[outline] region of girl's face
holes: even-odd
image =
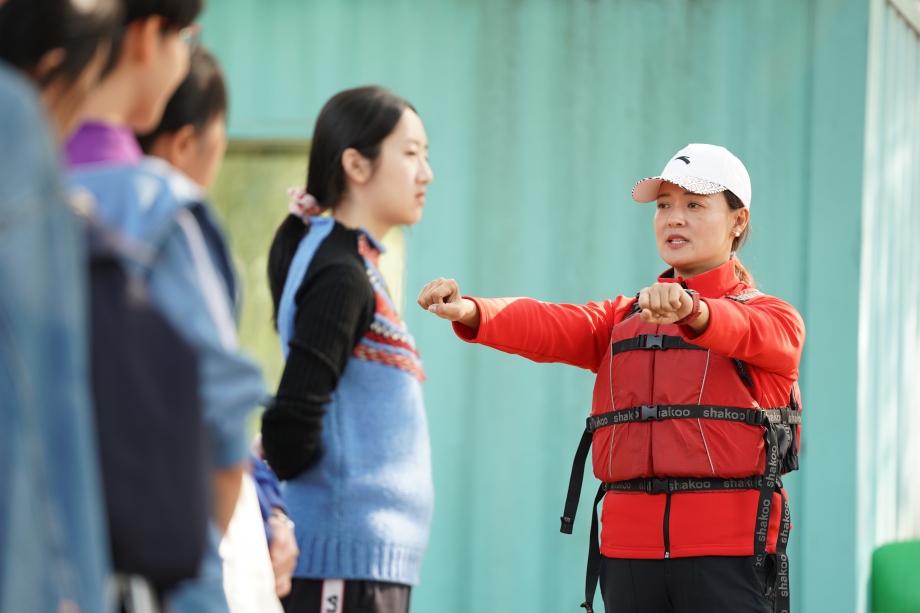
[[[690,277],[713,269],[728,261],[736,231],[742,233],[748,221],[749,214],[747,209],[731,210],[723,194],[699,195],[688,192],[680,186],[667,182],[662,182],[659,191],[654,222],[657,246],[662,259],[675,270],[676,275]]]
[[[219,171],[227,147],[226,120],[224,116],[220,115],[210,120],[200,132],[195,132],[191,146],[195,154],[188,157],[185,171],[187,175],[207,191],[211,189]]]
[[[197,26],[193,25],[181,30],[168,27],[161,18],[155,17],[130,25],[136,38],[133,51],[139,62],[136,72],[136,96],[137,104],[128,120],[131,127],[139,134],[148,133],[156,127],[170,98],[188,73],[190,57],[190,39],[197,35]]]
[[[380,153],[374,163],[374,171],[364,189],[369,201],[373,203],[375,217],[388,226],[413,225],[420,221],[425,203],[427,185],[433,180],[433,173],[428,161],[428,140],[422,121],[414,111],[406,109],[394,130],[382,143]]]

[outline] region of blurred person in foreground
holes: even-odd
[[[120,9],[116,0],[0,0],[0,276],[0,438],[0,611],[78,613],[104,611],[104,587],[109,568],[98,460],[89,391],[86,313],[87,294],[86,255],[81,225],[68,206],[59,166],[60,140],[71,130],[75,110],[98,81],[108,56]]]
[[[145,158],[134,133],[147,133],[158,125],[168,101],[188,73],[190,51],[196,44],[197,26],[193,23],[203,7],[201,0],[124,0],[125,14],[116,50],[103,80],[84,105],[81,124],[66,146],[72,186],[93,198],[93,217],[131,242],[144,245],[158,253],[147,278],[152,301],[199,354],[199,391],[208,437],[213,486],[213,516],[208,547],[197,579],[184,582],[167,596],[167,606],[177,613],[228,611],[217,544],[229,525],[239,494],[248,450],[245,420],[265,394],[259,368],[240,354],[234,315],[236,308],[236,283],[224,238],[214,221],[200,186],[159,158]]]
[[[298,553],[292,525],[279,492],[277,479],[260,457],[252,456],[250,470],[244,474],[244,481],[233,518],[219,548],[224,562],[224,585],[232,613],[282,610],[278,597],[287,596]],[[219,64],[209,51],[199,46],[191,55],[189,73],[167,105],[159,126],[150,133],[138,138],[144,153],[164,160],[195,183],[205,193],[209,192],[218,173],[226,148],[226,128],[228,99],[225,82]],[[257,456],[262,453],[257,443]]]

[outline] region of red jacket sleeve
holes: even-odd
[[[480,326],[477,331],[454,322],[455,333],[463,340],[484,345],[508,353],[522,356],[537,362],[569,364],[596,372],[606,353],[613,325],[624,317],[632,300],[619,296],[616,300],[583,305],[553,304],[526,298],[513,298],[491,299],[469,298],[477,304],[480,314]]]
[[[687,341],[731,358],[738,359],[774,373],[786,375],[797,373],[805,337],[804,323],[798,312],[789,304],[775,297],[765,296],[744,304],[725,298],[714,299],[704,298],[710,312],[710,321],[706,330],[698,336],[687,326],[680,326],[680,333]]]

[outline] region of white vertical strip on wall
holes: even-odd
[[[868,588],[872,550],[883,543],[920,537],[920,339],[920,39],[910,6],[901,0],[871,0],[864,178],[860,288],[858,416],[858,446],[857,575],[860,581],[858,611],[867,610]],[[828,220],[828,231],[832,231],[834,220]],[[841,278],[841,288],[848,282]]]

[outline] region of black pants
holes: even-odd
[[[409,609],[411,588],[407,585],[359,580],[345,580],[343,604],[339,606],[321,602],[322,596],[323,580],[294,578],[292,582],[292,589],[290,594],[282,600],[285,613],[408,613]]]
[[[715,556],[652,560],[629,560],[602,557],[600,569],[600,584],[606,613],[773,613],[773,598],[765,595],[768,583],[774,580],[775,556],[770,555],[765,568],[755,569],[752,557],[725,557]]]

